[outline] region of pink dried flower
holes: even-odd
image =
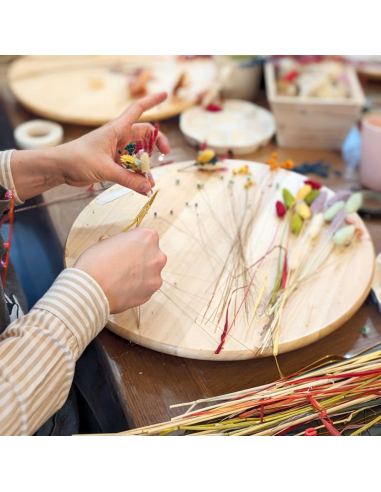
[[[144,150],[144,144],[141,140],[137,142],[136,141],[135,151],[134,151],[136,155],[140,150]]]
[[[145,151],[146,152],[151,156],[153,152],[158,136],[159,130],[159,124],[155,122],[154,129],[154,130],[148,129],[150,130],[147,130],[146,134],[143,140],[143,147]]]
[[[356,225],[356,222],[354,218],[350,216],[348,216],[345,218],[345,222],[350,225]]]

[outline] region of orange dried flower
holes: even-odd
[[[292,170],[294,167],[294,162],[291,160],[286,160],[288,161],[284,161],[281,165],[282,168]]]
[[[277,170],[279,169],[279,165],[278,163],[274,161],[271,165],[270,163],[270,170],[273,171]]]

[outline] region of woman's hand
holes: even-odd
[[[166,99],[166,94],[162,93],[146,97],[134,103],[117,119],[73,142],[56,148],[56,158],[63,173],[66,183],[72,186],[87,186],[94,183],[104,181],[111,181],[144,194],[149,191],[154,183],[151,177],[151,184],[141,175],[125,170],[120,164],[118,150],[122,150],[132,141],[139,140],[144,137],[147,130],[152,125],[146,124],[135,124],[144,112],[162,102]],[[160,151],[165,154],[170,151],[169,143],[164,135],[159,132],[156,144]]]
[[[167,261],[165,254],[159,249],[159,237],[156,230],[139,228],[109,238],[91,247],[82,254],[73,267],[84,271],[97,281],[108,299],[111,313],[116,314],[126,310],[146,303],[150,298],[162,286],[161,272]]]
[[[147,130],[152,125],[135,123],[143,113],[164,101],[167,97],[166,92],[149,96],[135,102],[117,119],[90,133],[72,142],[49,149],[13,152],[11,165],[16,190],[20,199],[24,200],[64,183],[74,186],[85,186],[104,181],[111,181],[134,190],[145,195],[155,184],[151,176],[147,179],[142,175],[128,171],[120,165],[118,150],[123,150],[129,142],[139,140],[144,137]],[[171,150],[167,138],[159,132],[156,144],[159,150],[165,154]]]

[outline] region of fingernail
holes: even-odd
[[[146,195],[149,199],[153,194],[152,190],[151,190],[147,192]]]
[[[151,190],[151,186],[149,182],[146,181],[140,186],[139,191],[140,192],[145,193]]]

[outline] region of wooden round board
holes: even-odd
[[[275,213],[275,201],[281,198],[281,191],[285,186],[294,194],[301,186],[305,177],[285,170],[271,172],[267,165],[228,159],[225,170],[211,173],[200,171],[186,163],[175,164],[153,170],[159,192],[142,225],[156,229],[160,236],[160,246],[169,259],[162,275],[164,282],[162,287],[140,310],[140,327],[138,327],[136,308],[110,318],[108,328],[122,337],[151,349],[174,355],[198,359],[237,360],[272,355],[271,346],[261,351],[263,340],[262,330],[269,320],[261,311],[261,305],[254,309],[267,276],[267,283],[261,299],[268,299],[275,281],[279,249],[268,254],[259,266],[249,268],[279,242],[285,228],[283,220],[278,219]],[[362,304],[370,291],[375,262],[373,245],[361,219],[354,214],[355,221],[366,231],[363,237],[354,241],[349,247],[334,247],[327,224],[317,242],[309,244],[301,241],[306,241],[305,228],[297,238],[290,234],[288,251],[292,261],[292,252],[302,250],[308,261],[316,265],[292,293],[285,304],[281,321],[279,341],[279,353],[293,350],[315,342],[335,330],[351,317]],[[89,204],[77,218],[68,237],[65,254],[66,266],[71,267],[82,252],[97,242],[102,234],[116,235],[129,225],[146,202],[146,198],[131,192],[120,196],[122,188],[116,185]],[[215,353],[225,326],[227,302],[222,302],[226,290],[232,298],[228,319],[231,330],[219,355]],[[233,176],[232,170],[248,163],[256,185],[245,188],[246,176],[240,174]],[[239,310],[248,282],[244,276],[257,273],[243,308]],[[320,264],[318,259],[327,246],[333,248],[326,260]],[[233,327],[233,316],[238,313]]]
[[[350,63],[355,63],[355,67],[358,74],[369,79],[374,80],[381,80],[381,55],[345,55],[349,62]]]
[[[197,147],[207,141],[209,148],[222,155],[230,150],[235,156],[244,155],[257,151],[261,147],[268,144],[275,133],[276,128],[275,119],[271,112],[248,101],[230,99],[224,102],[222,111],[210,112],[201,107],[193,107],[182,113],[180,119],[180,128],[188,142],[192,145]]]
[[[154,121],[169,118],[177,115],[195,104],[200,93],[209,88],[214,78],[216,69],[213,61],[209,59],[198,59],[187,61],[182,61],[171,55],[162,56],[94,55],[85,56],[30,56],[21,58],[12,64],[8,77],[9,86],[17,99],[29,110],[44,117],[67,123],[83,125],[98,126],[118,117],[133,101],[129,94],[129,82],[137,70],[152,70],[152,78],[147,85],[148,94],[165,91],[169,94],[168,100],[142,115],[141,121]],[[180,89],[177,97],[170,96],[180,76],[184,71],[188,76],[189,87]]]

